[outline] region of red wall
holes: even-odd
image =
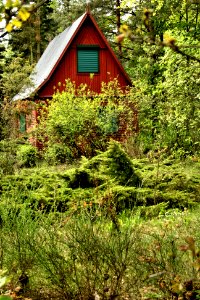
[[[94,26],[91,20],[88,17],[83,24],[80,30],[74,39],[72,43],[65,53],[51,77],[47,83],[43,86],[39,92],[39,97],[50,97],[53,95],[55,86],[58,87],[58,82],[65,83],[65,80],[69,78],[73,81],[75,81],[78,87],[82,83],[87,84],[90,88],[92,90],[96,92],[100,92],[101,82],[105,82],[107,83],[117,77],[121,87],[126,87],[129,83],[120,68],[111,54],[104,41]],[[99,74],[95,74],[92,80],[90,78],[90,74],[77,74],[77,56],[76,58],[77,45],[81,44],[99,45],[100,49],[100,70]]]

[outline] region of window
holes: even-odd
[[[99,71],[99,50],[98,46],[88,45],[80,45],[82,46],[78,46],[77,53],[77,65],[78,73],[98,73]]]
[[[26,118],[25,114],[20,114],[19,119],[19,129],[21,133],[24,133],[26,130]]]

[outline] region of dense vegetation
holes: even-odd
[[[200,74],[200,36],[200,1],[172,0],[92,1],[91,10],[102,30],[118,54],[133,82],[133,86],[123,95],[116,80],[107,84],[102,83],[102,95],[94,95],[87,86],[82,85],[76,90],[74,83],[66,80],[66,90],[61,93],[55,89],[55,95],[49,104],[43,103],[40,125],[29,134],[17,135],[16,119],[20,113],[30,111],[36,104],[27,100],[13,104],[11,99],[28,80],[28,76],[47,44],[56,33],[60,32],[85,10],[85,1],[65,0],[61,2],[48,0],[34,2],[6,1],[0,4],[0,20],[5,20],[7,31],[0,36],[0,103],[1,107],[0,118],[0,300],[17,299],[78,299],[86,300],[113,299],[167,299],[187,300],[200,299],[200,263],[199,259],[200,239],[199,231],[200,213],[200,160],[199,156],[200,142],[200,96],[199,92]],[[28,143],[30,134],[43,144],[39,150]]]
[[[200,199],[200,164],[190,159],[182,163],[167,159],[160,161],[160,158],[153,158],[150,160],[146,158],[140,159],[132,159],[125,153],[117,142],[111,142],[107,150],[97,155],[90,159],[84,157],[78,162],[76,166],[66,170],[66,166],[60,169],[54,166],[49,169],[44,167],[27,169],[20,169],[14,173],[6,176],[2,174],[0,189],[1,191],[1,205],[13,205],[14,198],[15,208],[25,206],[34,209],[41,209],[44,213],[48,213],[54,210],[61,212],[72,213],[79,212],[84,205],[92,207],[96,209],[100,206],[109,209],[113,209],[116,214],[122,213],[126,209],[135,209],[139,207],[144,214],[158,214],[163,210],[174,208],[182,209],[196,206]],[[23,146],[17,154],[16,167],[21,165],[30,166],[36,163],[35,148],[28,146]],[[27,152],[23,160],[22,148],[26,148],[31,156],[27,158]],[[5,171],[9,171],[6,166]]]
[[[5,154],[0,183],[0,198],[1,225],[0,236],[1,246],[2,294],[8,293],[15,299],[31,296],[31,299],[94,299],[98,296],[103,299],[112,299],[113,297],[133,299],[179,299],[199,299],[199,232],[200,164],[198,160],[191,157],[181,161],[162,157],[157,153],[147,158],[131,158],[122,148],[120,143],[112,141],[106,150],[89,159],[84,157],[70,165],[66,163],[50,166],[42,162],[34,146],[1,142],[1,154]]]

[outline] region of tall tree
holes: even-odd
[[[47,0],[41,7],[36,10],[38,11],[33,12],[22,28],[10,34],[9,45],[11,45],[13,50],[27,59],[28,58],[31,64],[32,64],[38,61],[40,57],[47,45],[54,35],[55,23],[52,17],[53,9],[52,4],[52,0]]]
[[[129,38],[124,40],[123,46],[127,47],[129,56],[131,59],[128,64],[128,68],[135,84],[135,95],[138,99],[140,123],[140,133],[139,138],[146,147],[146,151],[153,147],[165,146],[172,151],[175,149],[185,153],[193,153],[199,149],[198,139],[200,118],[199,113],[198,86],[200,54],[199,49],[199,32],[198,30],[200,22],[199,13],[200,5],[199,1],[155,0],[142,0],[138,1],[132,1],[133,14],[127,22],[129,26],[122,37],[128,36]],[[125,9],[128,2],[130,6],[131,1],[123,1],[122,5]],[[192,134],[195,129],[196,135]]]

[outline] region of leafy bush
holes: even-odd
[[[44,157],[46,161],[50,164],[54,165],[56,164],[63,163],[71,161],[72,157],[72,154],[68,146],[67,146],[63,144],[56,143],[49,145],[49,146],[45,152]]]
[[[145,60],[145,66],[149,71],[141,73],[138,79],[136,79],[134,91],[138,102],[139,117],[140,131],[136,140],[136,145],[146,153],[150,150],[154,151],[160,149],[164,149],[174,158],[179,158],[183,159],[191,155],[199,155],[200,146],[199,142],[200,138],[199,93],[199,79],[200,75],[199,66],[199,62],[195,61],[190,63],[181,56],[166,47],[161,57],[157,57],[152,65],[149,57],[141,58]],[[183,44],[186,42],[191,45],[197,43],[196,40],[181,33],[178,29],[167,32],[174,37],[177,43]],[[196,55],[199,56],[199,50],[197,50]],[[195,52],[190,52],[193,56]],[[194,51],[191,47],[190,51]],[[138,76],[136,70],[136,77]]]
[[[3,140],[1,141],[0,142],[0,175],[5,174],[10,174],[14,173],[17,161],[16,156],[17,147],[18,147],[17,143],[15,141],[7,140]]]
[[[20,146],[17,152],[17,158],[20,166],[23,167],[32,167],[36,165],[37,160],[38,156],[38,152],[37,148],[31,145],[23,145],[21,146]]]
[[[69,155],[75,158],[82,156],[91,157],[95,155],[98,150],[105,150],[111,137],[115,139],[126,139],[127,132],[134,132],[133,119],[135,119],[133,111],[129,107],[128,103],[133,101],[127,92],[125,100],[124,94],[120,88],[117,81],[111,82],[106,85],[102,83],[102,93],[94,95],[88,88],[86,85],[82,85],[77,89],[74,82],[66,81],[66,89],[62,93],[58,92],[56,93],[43,111],[38,129],[38,135],[45,145],[46,138],[48,135],[48,141],[47,156],[52,156],[48,153],[53,151],[54,145],[59,145],[59,149],[67,147]],[[62,152],[66,150],[58,150]]]

